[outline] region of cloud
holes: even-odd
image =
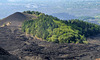
[[[25,7],[28,8],[38,8],[38,5],[34,4],[26,4]]]

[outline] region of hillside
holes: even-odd
[[[57,18],[52,16],[46,15],[42,13],[38,12],[32,12],[28,11],[28,13],[26,12],[20,14],[22,14],[30,16],[29,17],[33,16],[30,21],[30,19],[25,21],[26,20],[20,20],[22,19],[18,18],[16,20],[22,23],[22,29],[21,28],[20,29],[18,25],[14,26],[11,25],[2,27],[0,27],[0,47],[2,47],[0,53],[7,52],[3,54],[10,56],[9,55],[9,52],[11,56],[15,56],[10,58],[14,60],[15,60],[19,58],[21,60],[95,60],[100,58],[100,46],[97,40],[95,40],[95,39],[100,36],[96,34],[99,34],[99,25],[93,24],[86,22],[78,20],[74,20],[64,21],[60,20]],[[97,42],[93,43],[92,41],[87,44],[87,41],[89,41],[93,38],[90,37],[93,36],[95,37],[93,39]],[[62,39],[58,40],[62,43],[58,43],[56,35],[57,36]],[[83,40],[88,37],[89,37],[88,40]],[[79,42],[76,45],[75,41]],[[15,19],[14,19],[10,22],[15,21]],[[17,15],[15,14],[13,15],[9,15],[11,16]],[[48,35],[48,32],[52,34]],[[85,44],[83,44],[83,41],[85,41]],[[9,20],[4,20],[6,21],[11,20],[7,19]],[[34,20],[34,16],[36,17]],[[23,29],[24,32],[22,32],[22,30]],[[23,15],[19,16],[21,17]],[[45,37],[46,36],[47,36],[49,37]],[[7,18],[9,18],[8,16]],[[14,17],[10,17],[12,18]],[[14,23],[12,24],[14,25]],[[45,39],[47,38],[47,40]],[[99,38],[97,39],[99,40]],[[7,60],[6,58],[5,60]],[[82,35],[83,34],[85,35]],[[95,36],[96,35],[98,36]],[[63,40],[64,39],[66,40]],[[66,41],[67,40],[69,41]],[[98,44],[95,44],[96,43]]]
[[[24,35],[26,34],[20,31],[22,30],[16,29],[15,29],[13,33],[10,28],[12,27],[2,27],[4,28],[0,28],[0,47],[4,48],[6,50],[11,54],[16,55],[14,56],[19,57],[20,60],[73,60],[71,59],[78,60],[94,60],[98,58],[100,58],[100,45],[88,44],[67,44],[69,43],[63,44],[53,43],[45,41],[41,41],[41,39],[38,39],[34,37]]]
[[[21,26],[22,25],[22,21],[23,22],[26,20],[30,20],[31,18],[35,18],[37,17],[32,15],[19,12],[17,12],[5,18],[0,21],[0,26],[6,25],[11,26]]]
[[[40,38],[47,41],[51,42],[60,43],[87,43],[86,40],[87,37],[95,35],[100,33],[100,26],[95,24],[90,23],[75,19],[74,21],[74,19],[72,20],[64,21],[52,16],[43,14],[43,13],[31,11],[27,11],[23,13],[33,14],[37,14],[38,18],[37,19],[33,19],[29,21],[25,21],[22,26],[22,28],[23,32],[27,32],[25,33],[30,34],[38,38]]]

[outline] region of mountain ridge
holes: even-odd
[[[9,26],[21,26],[22,24],[25,20],[29,20],[33,18],[37,18],[37,17],[32,15],[19,12],[15,12],[15,13],[5,18],[0,21],[0,25],[6,24],[9,23]]]

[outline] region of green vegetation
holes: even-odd
[[[38,17],[39,18],[28,21],[25,21],[22,26],[22,31],[28,33],[28,34],[32,34],[32,35],[43,39],[44,40],[57,43],[87,43],[86,38],[86,37],[98,34],[99,32],[100,34],[100,26],[99,26],[95,24],[90,23],[78,20],[71,20],[67,21],[59,20],[58,18],[48,15],[43,14],[43,13],[32,11],[24,11],[24,13],[33,14],[34,16],[34,14],[38,16]]]
[[[38,16],[39,15],[43,13],[36,11],[25,11],[22,13],[26,13],[36,15]]]
[[[86,37],[92,36],[100,33],[100,26],[96,24],[90,23],[80,20],[79,20],[75,19],[77,20],[72,20],[66,21],[66,23],[68,26],[72,26],[72,29],[76,29],[80,31],[79,32],[80,34],[85,36]]]

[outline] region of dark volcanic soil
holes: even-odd
[[[90,43],[86,45],[87,44],[60,44],[54,43],[43,41],[40,40],[34,37],[26,37],[24,33],[19,30],[18,27],[4,27],[0,28],[0,47],[4,48],[6,50],[11,54],[16,55],[14,56],[19,57],[20,60],[94,60],[98,58],[100,58],[100,45],[98,44],[94,44]]]
[[[0,21],[0,26],[4,25],[2,24],[6,24],[10,22],[12,23],[8,26],[21,26],[22,25],[22,21],[23,22],[26,20],[30,20],[32,18],[37,18],[37,17],[32,15],[19,12],[17,12],[5,18]]]
[[[20,60],[18,58],[10,54],[5,50],[1,48],[0,49],[0,60]]]

